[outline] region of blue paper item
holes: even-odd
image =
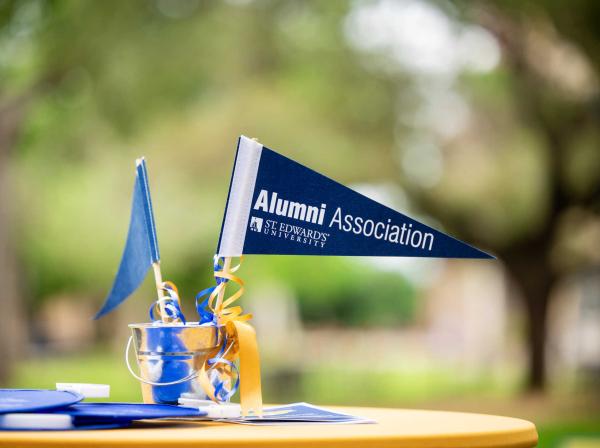
[[[160,260],[157,238],[149,187],[145,159],[142,158],[136,169],[136,179],[134,187],[131,215],[127,240],[118,271],[111,290],[107,297],[101,310],[95,315],[96,320],[116,308],[140,286],[152,264]]]
[[[333,421],[355,419],[356,417],[350,415],[329,410],[305,403],[296,403],[292,404],[266,408],[265,411],[268,419],[271,413],[271,418],[279,420],[292,420],[315,421]]]
[[[75,424],[85,424],[100,423],[104,424],[112,422],[128,422],[145,419],[179,418],[184,417],[188,418],[205,417],[207,413],[196,408],[157,404],[129,403],[80,403],[57,411],[57,413],[72,415]]]
[[[336,424],[353,424],[375,423],[375,421],[361,417],[330,410],[307,403],[292,403],[292,404],[263,408],[263,417],[247,417],[234,420],[238,423],[268,425],[301,423]]]
[[[495,258],[486,253],[377,202],[250,139],[240,136],[217,252],[219,257],[235,257],[245,254],[335,255],[346,256],[386,256],[464,258]]]
[[[120,422],[102,423],[80,424],[74,423],[72,430],[101,430],[118,429],[129,428],[133,422],[130,421],[124,421]]]
[[[70,391],[42,390],[18,389],[0,389],[0,414],[15,413],[25,413],[43,411],[49,411],[70,406],[83,400],[84,398],[81,394]]]
[[[82,424],[74,424],[73,430],[100,430],[117,429],[121,429],[130,427],[132,422],[130,421],[123,421],[121,422],[102,423]]]

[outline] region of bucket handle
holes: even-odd
[[[131,375],[142,383],[154,386],[168,386],[183,383],[199,376],[199,371],[195,371],[187,376],[181,379],[169,382],[153,382],[147,380],[135,373],[133,369],[130,364],[129,355],[131,344],[133,340],[133,336],[130,336],[126,347],[125,354],[125,359],[126,365]]]

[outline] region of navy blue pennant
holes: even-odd
[[[218,248],[218,256],[239,256],[243,254],[265,254],[429,257],[452,258],[495,258],[486,253],[377,202],[252,140],[242,136],[238,142],[238,148]]]

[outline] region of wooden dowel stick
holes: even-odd
[[[162,286],[162,276],[160,264],[160,261],[155,261],[157,262],[152,263],[152,266],[155,279],[155,284],[157,291],[157,295],[159,300],[165,296]],[[167,323],[165,306],[164,302],[159,302],[159,308],[162,322]],[[136,169],[144,161],[144,157],[136,159]]]
[[[228,283],[224,283],[222,288],[218,294],[215,306],[215,312],[220,313],[224,295],[227,284]],[[222,272],[227,273],[229,273],[229,269],[230,270],[232,257],[225,257],[224,260],[223,269],[222,267]],[[221,280],[225,280],[227,279],[223,279]]]
[[[159,300],[165,296],[164,290],[162,288],[162,276],[160,264],[160,261],[152,263],[155,280],[156,287]],[[159,302],[159,306],[161,317],[162,323],[167,323],[165,306],[164,302]]]

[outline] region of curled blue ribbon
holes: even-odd
[[[208,302],[210,295],[216,288],[216,285],[205,289],[198,293],[195,298],[195,304],[199,317],[199,323],[201,324],[212,323],[217,325],[217,320],[216,316],[208,307]],[[202,302],[198,302],[205,296],[207,296]]]
[[[219,284],[228,282],[228,279],[220,277],[215,277],[216,285],[205,289],[201,291],[196,295],[195,300],[196,309],[199,316],[199,324],[211,323],[211,322],[217,325],[217,317],[208,307],[208,301],[211,294]],[[224,258],[215,255],[213,265],[214,272],[222,271],[223,267],[222,262],[224,262]],[[206,298],[200,302],[201,299],[206,296]]]
[[[168,284],[163,284],[163,288],[169,296],[160,298],[150,306],[149,313],[150,320],[153,322],[157,322],[163,320],[160,318],[156,318],[154,313],[157,306],[161,301],[164,302],[164,310],[167,316],[165,316],[173,320],[180,320],[184,324],[186,324],[186,319],[180,307],[177,292]]]
[[[235,384],[227,389],[226,382],[217,375],[212,379],[212,381],[214,388],[214,395],[220,402],[228,402],[230,399],[238,390],[240,381],[238,368],[236,364],[224,358],[225,350],[227,346],[227,337],[225,336],[219,351],[214,357],[207,360],[207,364],[209,367],[208,371],[214,369],[219,364],[223,364],[228,366],[235,372],[236,378]]]
[[[235,363],[224,358],[225,351],[228,340],[225,335],[221,344],[219,352],[212,358],[207,361],[208,368],[207,373],[215,368],[219,365],[225,365],[230,367],[236,373],[236,380],[233,386],[226,387],[226,381],[222,380],[219,375],[215,375],[211,379],[214,389],[214,397],[220,402],[228,402],[238,390],[240,381],[238,368]],[[217,317],[213,311],[208,307],[208,303],[210,296],[219,284],[230,281],[228,279],[220,277],[215,277],[216,285],[205,289],[199,292],[195,298],[195,304],[199,319],[199,323],[217,327],[219,326]],[[215,272],[222,271],[223,267],[224,258],[215,256],[213,266]]]

